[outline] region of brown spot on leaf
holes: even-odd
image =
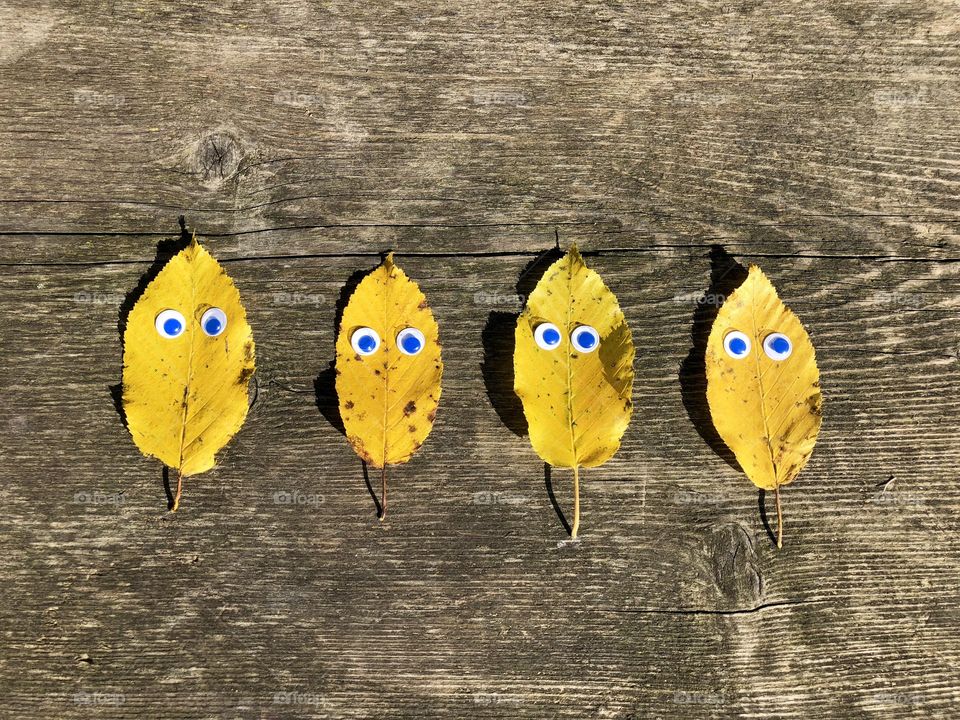
[[[356,436],[349,436],[348,439],[355,451],[362,460],[368,464],[373,464],[373,459],[369,452],[365,448],[361,440]]]
[[[403,412],[405,416],[411,415],[416,409],[416,403],[412,400],[405,405]]]
[[[345,409],[349,410],[354,408],[354,404],[352,400],[347,400],[344,404]]]

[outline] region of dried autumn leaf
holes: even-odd
[[[574,516],[570,535],[576,538],[579,525],[579,467],[596,467],[614,456],[631,416],[634,349],[630,330],[614,294],[606,287],[598,274],[587,268],[575,244],[568,253],[550,266],[531,293],[516,323],[514,360],[515,391],[522,401],[533,448],[543,460],[553,466],[573,469],[574,487]]]
[[[394,263],[392,252],[381,265],[363,279],[352,294],[344,310],[336,343],[336,387],[340,412],[348,440],[364,463],[381,469],[382,487],[381,520],[386,514],[386,466],[407,462],[421,446],[432,429],[441,392],[442,363],[437,324],[422,292]]]
[[[778,488],[793,481],[810,458],[821,424],[821,395],[814,348],[801,322],[780,300],[774,287],[758,267],[750,266],[747,279],[733,292],[720,309],[709,335],[705,358],[708,402],[712,419],[719,435],[734,454],[749,479],[760,489],[775,491],[778,519],[778,547],[782,545],[782,515]]]
[[[129,430],[137,447],[146,455],[155,457],[178,473],[177,491],[172,508],[176,512],[181,497],[182,479],[213,468],[216,454],[242,426],[248,410],[248,383],[254,371],[254,342],[237,289],[218,263],[195,240],[172,258],[149,284],[128,315],[123,341],[123,406]]]

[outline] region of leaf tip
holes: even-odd
[[[748,267],[748,278],[759,282],[764,283],[773,287],[772,283],[760,267],[755,264],[750,264]]]

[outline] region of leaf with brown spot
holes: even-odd
[[[203,473],[214,466],[215,456],[241,427],[248,412],[248,383],[255,370],[253,337],[238,290],[217,262],[195,239],[169,261],[145,289],[129,314],[123,338],[123,405],[129,430],[138,448],[176,471],[178,480],[172,511],[179,507],[183,478]]]
[[[774,287],[758,267],[750,266],[747,279],[730,295],[717,314],[708,339],[705,358],[708,402],[713,423],[719,435],[734,454],[749,479],[758,487],[775,492],[778,520],[777,543],[782,546],[782,517],[779,488],[793,481],[809,460],[820,429],[822,400],[814,348],[807,332],[797,317],[780,299]]]
[[[588,268],[574,244],[569,252],[549,267],[530,295],[516,325],[514,362],[515,390],[522,402],[533,448],[544,461],[554,466],[574,469],[574,514],[571,535],[576,538],[579,525],[579,467],[597,467],[615,454],[630,420],[634,351],[631,333],[615,296],[605,285],[598,274]]]
[[[386,466],[407,462],[421,445],[432,429],[441,391],[442,365],[438,326],[421,290],[394,262],[392,252],[382,264],[363,279],[352,294],[344,310],[336,343],[336,388],[345,429],[352,446],[365,462],[382,470],[383,495],[381,519],[386,512]]]

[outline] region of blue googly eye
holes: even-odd
[[[168,309],[159,313],[155,320],[155,328],[159,335],[165,338],[172,339],[181,335],[186,330],[186,322],[184,316],[178,311],[172,309]]]
[[[751,343],[750,339],[745,333],[738,331],[730,331],[724,338],[724,347],[728,355],[735,359],[740,359],[744,358],[749,354],[751,347]]]
[[[416,355],[423,349],[426,343],[423,333],[416,328],[408,327],[403,330],[397,335],[396,342],[398,348],[404,355]]]
[[[358,355],[367,356],[374,354],[379,348],[381,344],[381,340],[379,334],[371,328],[367,327],[361,327],[353,332],[351,336],[351,346]]]
[[[555,324],[546,322],[538,325],[535,330],[534,335],[535,342],[541,349],[550,350],[554,350],[561,344],[562,336],[560,329]]]
[[[220,335],[225,330],[227,323],[227,318],[224,312],[220,308],[213,307],[205,311],[201,318],[201,327],[206,335],[213,337]]]
[[[781,333],[771,333],[764,339],[763,346],[765,354],[771,359],[777,361],[782,361],[789,357],[792,353],[792,344],[789,338],[785,335]]]
[[[575,328],[571,336],[571,341],[574,348],[581,353],[588,353],[592,352],[598,348],[600,340],[597,330],[591,326],[586,325],[582,325]]]

